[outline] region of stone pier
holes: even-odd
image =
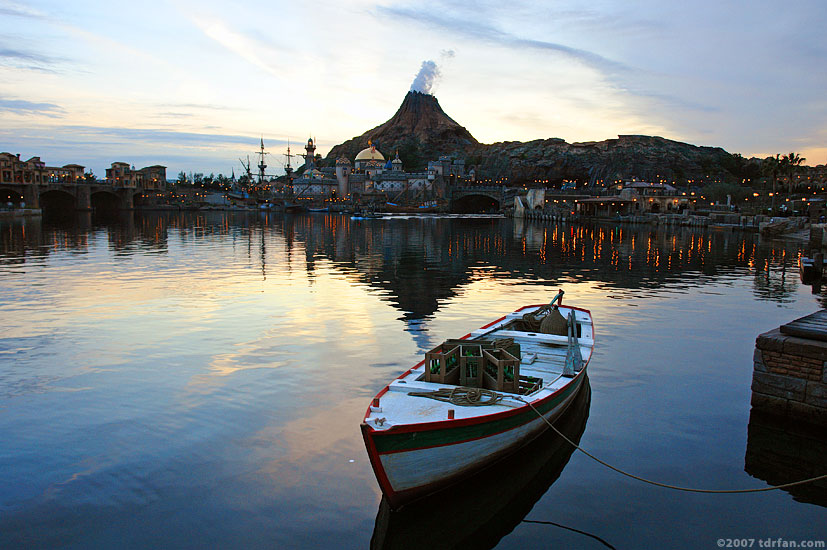
[[[758,336],[754,356],[754,367],[751,404],[754,410],[822,426],[827,426],[827,328],[827,310],[822,310]]]

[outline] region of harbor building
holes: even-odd
[[[161,165],[154,165],[137,170],[129,164],[124,162],[113,162],[110,168],[106,168],[106,183],[117,186],[128,187],[140,187],[147,191],[158,190],[164,190],[166,187],[166,167]]]
[[[0,154],[0,183],[11,184],[35,184],[60,183],[78,183],[84,179],[84,166],[76,164],[68,164],[61,167],[54,167],[46,166],[39,156],[35,156],[26,161],[20,159],[20,155],[4,152]]]
[[[363,200],[380,200],[406,202],[426,200],[445,196],[446,186],[459,177],[466,177],[464,161],[443,156],[438,160],[429,162],[427,170],[418,172],[407,172],[397,152],[393,158],[386,158],[372,142],[351,160],[343,156],[335,160],[335,167],[317,168],[314,153],[316,147],[310,139],[306,147],[304,172],[293,181],[294,195],[299,198],[328,199],[334,198]]]
[[[682,213],[690,208],[692,198],[678,193],[675,187],[667,184],[632,181],[621,184],[616,194],[577,200],[577,211],[582,216],[611,218],[619,216],[640,215],[651,213]]]

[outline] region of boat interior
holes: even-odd
[[[586,310],[549,305],[530,306],[510,314],[491,325],[473,332],[463,339],[447,340],[424,355],[426,360],[388,385],[388,391],[375,400],[366,421],[376,428],[385,429],[391,425],[443,419],[471,417],[523,405],[522,399],[540,399],[566,386],[585,366],[591,355],[594,339],[591,315]],[[421,398],[432,398],[427,405]]]

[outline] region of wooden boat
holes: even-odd
[[[370,546],[371,550],[394,550],[430,548],[436,546],[447,548],[494,548],[501,539],[516,528],[535,504],[560,476],[576,448],[549,429],[522,448],[476,474],[417,501],[416,505],[406,506],[399,510],[392,510],[386,498],[380,501]],[[571,441],[578,443],[585,430],[589,414],[591,393],[587,377],[566,411],[554,423],[555,427]]]
[[[563,295],[561,291],[549,305],[525,306],[488,324],[458,340],[449,340],[426,354],[426,358],[382,389],[373,400],[364,417],[361,427],[370,460],[380,486],[391,507],[396,508],[468,476],[526,444],[547,429],[546,420],[552,422],[566,410],[585,378],[594,343],[594,333],[590,311],[560,304]],[[546,329],[545,318],[563,318],[562,332],[558,323],[555,333],[540,332],[538,325]]]
[[[370,210],[357,210],[351,215],[351,219],[356,220],[377,219],[382,218],[382,215]]]

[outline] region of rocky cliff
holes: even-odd
[[[568,179],[581,182],[601,180],[605,182],[635,177],[650,180],[665,179],[669,181],[721,177],[739,180],[747,168],[745,160],[716,147],[700,147],[659,137],[635,135],[622,135],[617,138],[596,142],[570,143],[557,138],[524,142],[502,142],[482,145],[463,127],[445,113],[434,96],[417,92],[408,92],[396,114],[385,123],[334,147],[326,157],[330,163],[341,155],[351,159],[371,141],[388,157],[398,150],[407,171],[424,169],[429,161],[446,154],[465,159],[467,167],[476,169],[478,177],[507,178],[513,184],[530,183],[536,180],[547,180],[552,184]]]
[[[427,161],[435,159],[440,155],[452,154],[464,157],[468,148],[479,145],[470,132],[447,115],[440,106],[435,96],[413,91],[409,91],[393,117],[383,124],[332,148],[326,159],[334,160],[340,156],[344,156],[352,160],[358,152],[367,147],[370,140],[385,156],[392,156],[398,149],[407,169],[424,169]]]
[[[535,140],[528,142],[503,142],[467,149],[466,164],[478,167],[480,173],[485,175],[508,176],[513,183],[547,180],[555,183],[565,179],[581,181],[599,181],[608,182],[635,177],[653,181],[664,179],[671,181],[728,174],[727,166],[733,164],[732,155],[720,148],[700,147],[659,137],[634,135],[622,135],[617,138],[596,142],[568,143],[560,139]]]

